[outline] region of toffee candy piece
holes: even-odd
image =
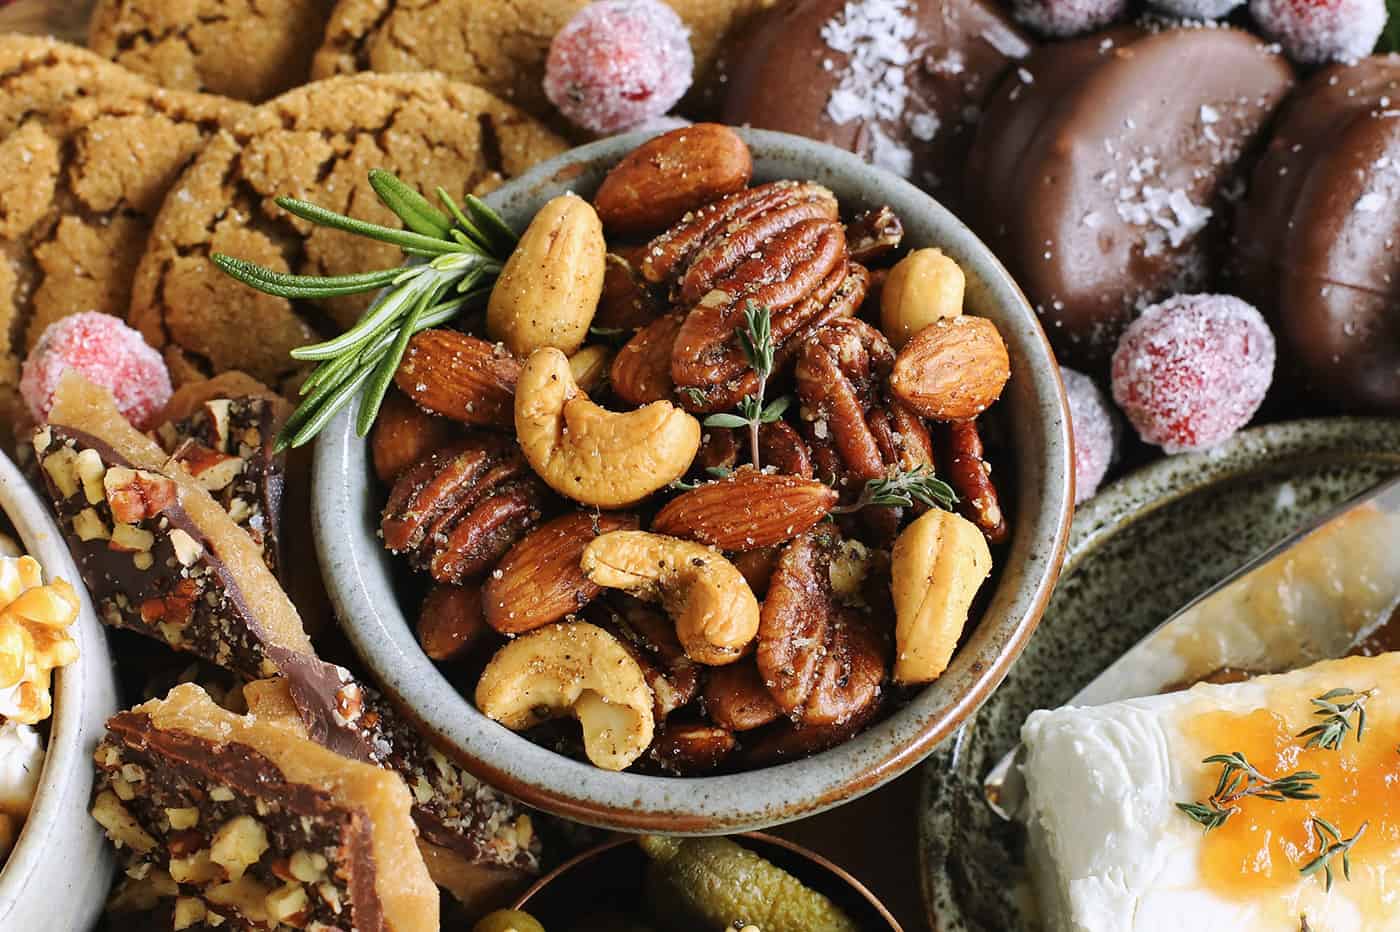
[[[1011,270],[1040,313],[1062,363],[1100,370],[1136,310],[1174,292],[1199,290],[1211,280],[1222,204],[1243,157],[1293,81],[1289,64],[1255,37],[1230,28],[1178,28],[1155,32],[1123,28],[1041,48],[1002,83],[982,123],[968,161],[967,189],[974,225]]]
[[[1255,169],[1248,198],[1241,205],[1235,227],[1240,291],[1274,320],[1288,354],[1317,392],[1337,404],[1355,409],[1400,413],[1400,232],[1400,56],[1369,57],[1354,66],[1333,66],[1318,73],[1294,95],[1278,118],[1271,143]]]
[[[163,424],[155,433],[164,450],[210,493],[260,550],[265,564],[276,575],[280,564],[278,532],[284,483],[284,456],[274,452],[275,436],[285,413],[282,405],[266,397],[250,396],[209,399],[187,416]]]
[[[460,768],[433,746],[378,693],[349,679],[342,710],[361,739],[358,746],[338,746],[341,754],[399,772],[414,794],[413,813],[432,875],[442,886],[455,888],[466,885],[477,891],[515,887],[540,870],[541,843],[529,817],[519,805]],[[250,713],[264,721],[278,721],[305,734],[294,696],[285,679],[269,679],[248,684],[243,689]]]
[[[418,851],[410,811],[412,795],[397,776],[378,768],[345,759],[286,728],[223,710],[196,686],[185,685],[109,720],[107,737],[96,749],[97,779],[92,811],[121,851],[127,874],[113,906],[165,913],[170,919],[165,928],[355,929],[364,932],[426,932],[439,929],[437,892]]]
[[[1028,39],[994,4],[971,0],[802,0],[774,7],[755,24],[729,64],[722,122],[790,132],[823,141],[858,153],[875,164],[916,181],[941,197],[955,196],[979,108],[1002,72],[1032,50]]]

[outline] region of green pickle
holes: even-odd
[[[755,926],[763,932],[859,932],[858,925],[825,896],[808,888],[790,874],[733,841],[720,837],[676,838],[643,835],[638,842],[651,860],[647,874],[647,899],[658,920],[692,922],[716,929]]]
[[[544,927],[535,919],[527,913],[516,910],[498,910],[487,915],[477,922],[473,928],[473,932],[545,932]]]

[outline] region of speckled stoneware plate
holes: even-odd
[[[1016,743],[1022,722],[1032,710],[1059,706],[1174,611],[1262,551],[1359,492],[1400,473],[1400,421],[1340,418],[1286,423],[1249,430],[1216,450],[1165,459],[1115,483],[1078,510],[1060,583],[1037,632],[1001,688],[924,767],[920,828],[925,900],[935,932],[1037,932],[1039,928],[1025,878],[1022,830],[999,820],[982,801],[982,777]]]
[[[1059,374],[1038,320],[1009,275],[986,247],[953,215],[912,185],[829,146],[781,133],[741,130],[754,155],[754,179],[811,178],[833,189],[849,212],[888,204],[901,216],[911,247],[938,245],[966,271],[968,308],[995,322],[1010,350],[1012,376],[1001,401],[1012,451],[998,475],[1017,492],[1012,507],[1012,540],[1002,552],[985,609],[941,678],[895,712],[845,744],[807,759],[738,774],[686,779],[608,772],[556,754],[486,719],[422,653],[394,584],[392,562],[377,534],[383,494],[373,483],[366,442],[354,434],[352,409],[344,410],[317,439],[312,514],[323,575],[347,636],[386,692],[474,774],[533,805],[573,819],[618,829],[683,833],[722,833],[765,827],[820,811],[877,787],[915,765],[992,692],[1033,630],[1056,579],[1073,499],[1067,414]],[[577,148],[500,188],[486,199],[518,230],[549,200],[567,190],[590,196],[608,170],[647,137],[636,133]]]

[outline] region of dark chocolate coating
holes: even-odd
[[[966,180],[970,220],[1007,265],[1039,312],[1062,362],[1088,369],[1103,368],[1122,330],[1138,310],[1175,292],[1200,290],[1214,283],[1227,197],[1241,161],[1293,82],[1288,62],[1252,35],[1229,28],[1177,28],[1153,32],[1126,26],[1041,48],[1005,79],[991,101],[969,158]]]
[[[833,50],[822,35],[823,26],[845,15],[847,0],[798,0],[776,6],[758,19],[726,64],[727,90],[722,112],[724,122],[794,133],[843,147],[892,170],[907,157],[913,157],[909,172],[901,172],[940,198],[954,203],[981,105],[1005,70],[1031,51],[1031,41],[995,5],[979,0],[909,0],[909,14],[915,24],[914,35],[902,44],[910,53],[903,77],[909,93],[901,118],[835,123],[828,112],[828,101],[847,71],[848,54]]]
[[[1293,96],[1280,115],[1271,142],[1255,170],[1249,195],[1240,207],[1236,229],[1240,291],[1271,317],[1307,388],[1348,409],[1400,413],[1400,195],[1400,55],[1370,57],[1353,66],[1333,66],[1318,72]]]

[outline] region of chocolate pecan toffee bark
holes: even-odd
[[[124,317],[129,303],[131,284],[152,223],[168,189],[213,132],[234,122],[247,109],[235,102],[206,95],[164,92],[90,52],[48,40],[6,35],[0,38],[0,158],[8,167],[0,188],[0,262],[0,322],[8,336],[0,351],[0,411],[13,417],[18,363],[50,323],[77,311],[96,310]]]
[[[243,0],[197,0],[187,3],[172,3],[167,0],[99,0],[91,14],[87,43],[91,49],[162,86],[175,89],[216,93],[243,100],[261,101],[305,82],[333,0],[265,0],[253,4]]]
[[[1229,199],[1243,182],[1239,166],[1293,82],[1290,66],[1278,51],[1243,31],[1222,27],[1183,27],[1156,32],[1126,27],[1042,47],[1005,78],[989,106],[967,164],[966,183],[972,222],[1014,274],[1039,312],[1062,362],[1087,367],[1104,366],[1120,333],[1138,311],[1171,293],[1198,291],[1216,281]]]
[[[220,272],[208,259],[214,251],[237,255],[285,272],[333,275],[396,264],[400,256],[393,246],[294,220],[271,201],[278,195],[296,196],[369,221],[398,225],[395,216],[377,200],[366,178],[371,167],[403,172],[461,195],[485,191],[563,149],[565,143],[530,117],[479,88],[428,75],[361,75],[314,83],[288,93],[258,108],[252,117],[210,142],[167,200],[138,269],[130,318],[151,344],[163,350],[176,385],[235,368],[281,390],[303,370],[288,354],[292,349],[355,322],[368,304],[369,295],[294,302],[253,292]]]
[[[112,905],[113,911],[152,912],[170,928],[295,929],[407,932],[438,929],[438,895],[417,848],[410,810],[413,796],[393,773],[343,758],[286,728],[222,710],[196,686],[183,685],[170,694],[114,716],[95,755],[97,778],[92,812],[121,852],[126,871]]]

